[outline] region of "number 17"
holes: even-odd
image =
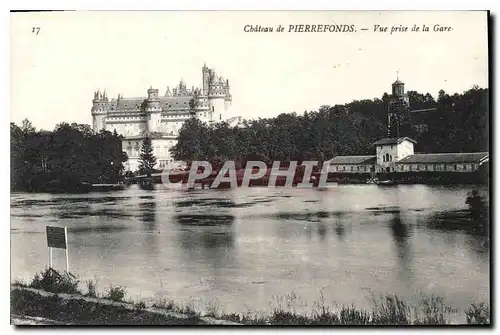
[[[40,27],[33,27],[32,29],[32,33],[36,34],[37,36],[40,30]]]

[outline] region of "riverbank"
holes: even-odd
[[[125,288],[119,286],[111,287],[103,294],[96,293],[96,284],[88,280],[85,292],[79,289],[79,281],[71,275],[60,274],[52,270],[48,270],[35,276],[31,283],[27,284],[16,282],[11,287],[11,323],[22,325],[38,324],[69,325],[251,325],[442,325],[453,324],[490,325],[490,307],[483,303],[472,304],[464,313],[466,317],[460,322],[451,322],[452,314],[459,313],[446,305],[441,297],[423,296],[421,302],[415,306],[393,295],[387,295],[373,302],[373,309],[369,311],[352,306],[327,306],[323,298],[314,304],[311,313],[301,313],[294,310],[292,300],[297,297],[292,294],[280,299],[270,315],[261,315],[251,312],[244,314],[227,313],[219,305],[211,305],[205,313],[195,309],[191,306],[180,306],[171,300],[161,299],[147,303],[143,301],[137,302],[127,301]]]

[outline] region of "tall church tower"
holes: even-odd
[[[409,98],[405,92],[404,83],[399,80],[399,72],[397,78],[397,79],[392,85],[392,93],[388,108],[388,137],[400,137],[400,127],[410,109]]]

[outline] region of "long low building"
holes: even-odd
[[[377,155],[344,156],[337,156],[328,161],[330,166],[329,172],[348,173],[358,174],[365,173],[417,172],[425,171],[444,172],[473,172],[478,170],[480,166],[489,161],[489,152],[461,153],[446,153],[414,154],[414,148],[415,140],[407,137],[400,138],[388,138],[382,139],[374,143]]]
[[[377,159],[375,155],[370,156],[337,156],[330,160],[330,172],[336,172],[359,173],[367,173],[375,171],[376,161]]]
[[[471,172],[476,171],[481,165],[489,160],[489,153],[485,152],[477,152],[475,153],[450,153],[428,154],[416,154],[407,157],[395,163],[399,167],[395,170],[401,172],[418,171],[439,171],[462,172]]]

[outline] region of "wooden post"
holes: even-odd
[[[52,268],[52,248],[50,247],[48,247],[49,251],[49,268]]]
[[[66,255],[66,271],[69,275],[69,257],[68,242],[67,231],[67,227],[64,228],[65,232],[66,247],[65,251]]]

